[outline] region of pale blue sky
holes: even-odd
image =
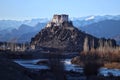
[[[54,15],[52,14],[69,14],[71,18],[72,17],[79,17],[93,15],[120,15],[120,0],[0,0],[0,19],[13,19],[20,20],[36,18],[50,18]]]

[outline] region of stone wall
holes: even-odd
[[[64,14],[60,15],[54,15],[52,21],[52,22],[57,23],[61,23],[65,21],[68,21],[68,15]]]

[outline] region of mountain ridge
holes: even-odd
[[[95,20],[96,17],[93,19],[92,20],[85,21],[86,18],[90,18],[91,16],[88,16],[89,17],[77,18],[77,19],[72,19],[73,23],[73,25],[79,29],[86,32],[85,32],[93,35],[97,37],[114,38],[113,36],[117,35],[117,34],[119,34],[120,32],[119,31],[115,31],[115,30],[119,30],[119,25],[120,25],[119,22],[117,23],[118,24],[118,28],[113,25],[112,27],[109,23],[111,23],[111,22],[108,22],[105,27],[103,23],[101,23],[101,20],[103,22],[105,21],[105,22],[110,20],[113,20],[113,22],[117,22],[117,21],[120,21],[119,17],[120,18],[119,15],[118,16],[98,16],[97,21]],[[47,23],[37,23],[35,26],[30,26],[32,29],[30,29],[29,28],[27,29],[26,27],[29,27],[29,25],[25,24],[26,26],[24,26],[26,29],[25,31],[24,28],[22,28],[23,30],[20,30],[21,28],[19,29],[19,27],[18,28],[11,28],[10,27],[6,29],[3,29],[2,30],[0,29],[1,33],[0,33],[0,41],[10,41],[10,39],[12,39],[12,38],[17,38],[13,36],[13,34],[16,34],[15,31],[20,33],[20,34],[19,34],[20,36],[17,36],[18,42],[30,42],[30,37],[34,36],[35,34],[39,32],[40,29],[44,28],[44,27]],[[101,33],[99,30],[99,25],[101,25],[100,28],[104,29],[102,31],[105,31]],[[27,37],[25,38],[26,34],[28,36],[28,33],[30,34],[29,39],[27,39]],[[106,32],[107,35],[109,35],[110,37],[107,36],[102,33]],[[111,33],[110,32],[109,30],[110,28],[108,26],[111,26]],[[39,24],[38,26],[41,24],[41,26],[40,27],[36,27],[37,26],[37,24]],[[94,24],[99,24],[98,26],[96,25],[96,26],[94,26]],[[35,19],[35,22],[36,22],[36,20],[38,20],[39,21],[39,19]],[[29,22],[29,21],[26,21],[26,22]],[[1,25],[0,25],[0,28],[1,28]],[[27,34],[26,32],[28,32]],[[21,33],[23,33],[22,35]],[[108,34],[109,32],[110,34]],[[115,35],[114,33],[116,33]],[[112,34],[111,36],[110,34]],[[22,39],[22,37],[24,38]],[[25,39],[24,41],[23,39]],[[43,19],[44,22],[44,19]],[[45,21],[46,21],[46,18]],[[12,34],[12,35],[9,35]],[[99,17],[101,17],[99,18]],[[70,19],[71,20],[71,18]],[[99,19],[101,19],[99,20]],[[106,20],[106,19],[108,19]],[[20,27],[22,27],[20,26]],[[88,29],[90,29],[88,30]],[[105,19],[105,20],[104,20]],[[4,21],[4,20],[3,21]],[[9,21],[9,20],[8,20]],[[34,21],[34,20],[33,21]],[[98,21],[98,22],[97,22]],[[34,23],[34,22],[33,22]],[[10,23],[9,24],[10,24]],[[11,23],[12,24],[12,23]],[[92,26],[93,25],[93,26]],[[95,27],[95,28],[94,28]],[[15,31],[14,31],[15,30]],[[114,34],[114,35],[113,35]]]

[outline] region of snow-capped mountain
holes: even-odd
[[[82,27],[95,23],[106,20],[120,20],[120,15],[113,16],[113,15],[97,16],[92,16],[94,15],[85,17],[75,18],[71,18],[71,20],[72,20],[74,25],[77,27]]]
[[[34,26],[38,23],[46,23],[50,20],[47,18],[42,18],[38,19],[34,19],[22,21],[24,22],[22,23],[30,26]]]
[[[41,18],[39,19],[34,19],[21,21],[11,20],[0,20],[0,30],[11,29],[17,29],[23,24],[29,25],[30,26],[34,26],[39,23],[46,23],[50,20],[46,18]]]
[[[37,18],[39,19],[34,19],[21,21],[11,20],[0,20],[0,30],[6,29],[10,29],[8,30],[15,28],[16,28],[16,29],[20,27],[20,25],[25,24],[30,26],[34,26],[38,23],[46,23],[51,20],[47,18]],[[115,16],[109,15],[101,16],[97,16],[91,15],[93,16],[79,17],[75,18],[75,17],[69,19],[73,21],[74,25],[78,27],[82,27],[93,23],[105,20],[120,20],[120,15]]]
[[[95,19],[95,16],[91,16],[87,18],[84,20],[87,21]]]

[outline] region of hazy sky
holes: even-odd
[[[0,19],[12,19],[21,20],[35,18],[50,18],[54,15],[52,14],[69,14],[71,18],[72,17],[78,17],[92,15],[120,15],[120,0],[0,0]]]

